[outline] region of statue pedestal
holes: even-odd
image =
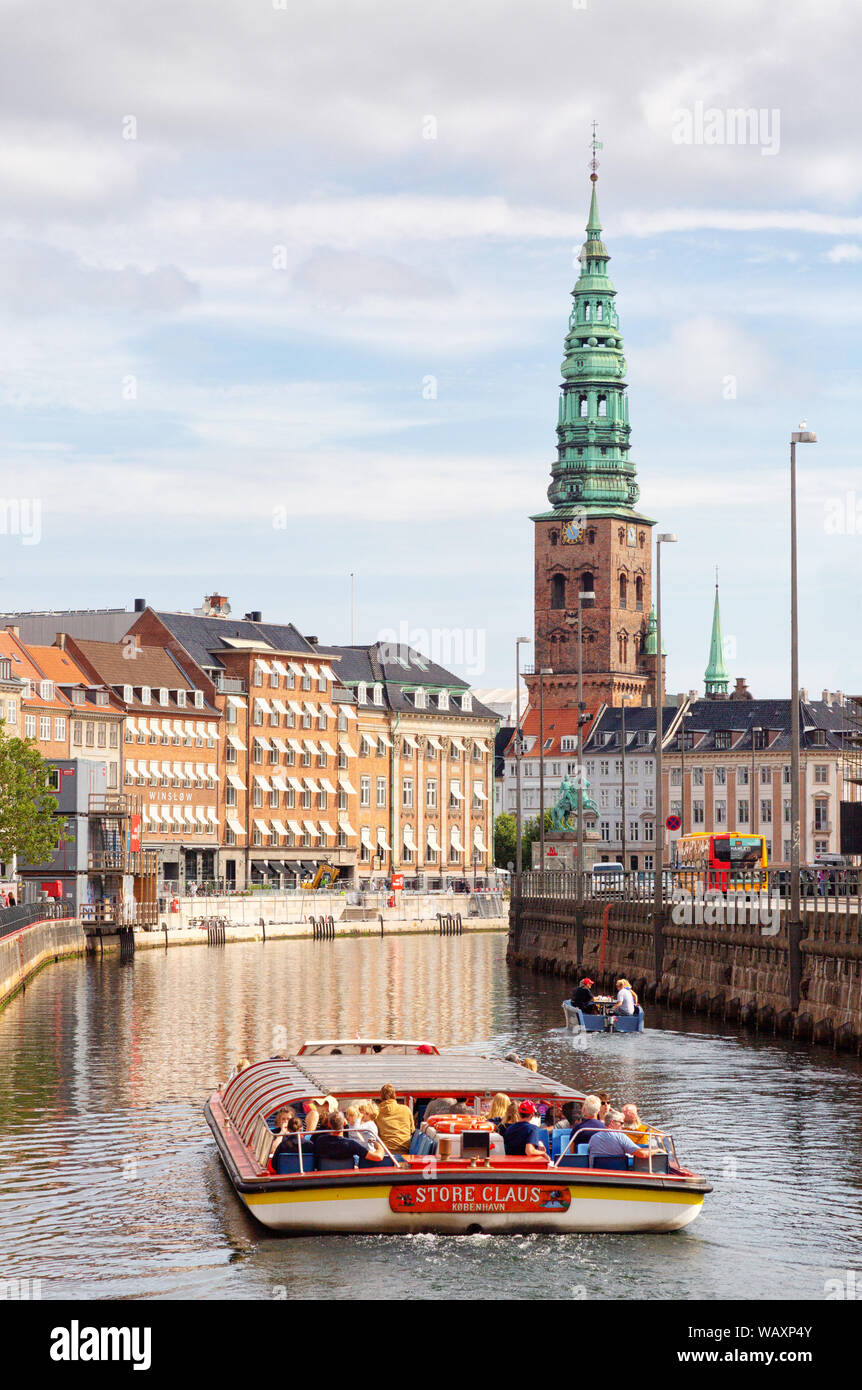
[[[541,845],[538,838],[532,842],[532,869],[537,871],[543,869],[547,872],[559,871],[572,872],[578,868],[577,854],[578,848],[578,836],[576,831],[555,831],[545,833],[545,863],[541,864]],[[584,858],[583,867],[585,871],[591,870],[597,859],[600,837],[598,829],[585,827],[583,835]]]

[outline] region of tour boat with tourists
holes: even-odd
[[[564,999],[562,1006],[568,1028],[574,1031],[617,1033],[636,1033],[644,1031],[644,1012],[642,1006],[637,1005],[633,1014],[627,1015],[610,1013],[609,1006],[615,1002],[611,997],[596,996],[594,1001],[600,1011],[596,1013],[588,1013],[573,1005],[570,999]]]
[[[593,1158],[571,1129],[538,1127],[540,1154],[509,1156],[494,1121],[484,1117],[499,1092],[538,1116],[571,1103],[568,1113],[577,1115],[584,1095],[547,1076],[499,1058],[440,1051],[431,1044],[398,1044],[391,1050],[357,1052],[355,1039],[306,1045],[294,1056],[249,1063],[209,1098],[204,1110],[223,1164],[242,1204],[265,1227],[284,1233],[659,1232],[679,1230],[696,1218],[711,1185],[679,1162],[672,1137],[657,1128],[645,1131],[643,1150],[631,1156]],[[406,1153],[394,1152],[381,1141],[376,1162],[369,1157],[317,1158],[314,1144],[295,1133],[292,1152],[279,1152],[273,1165],[276,1114],[289,1107],[298,1118],[323,1097],[336,1097],[343,1110],[363,1098],[378,1097],[384,1087],[393,1088],[397,1101],[412,1110],[417,1125]],[[426,1124],[422,1118],[431,1102],[456,1097],[460,1102],[456,1113],[435,1113]],[[370,1043],[385,1048],[386,1039]]]

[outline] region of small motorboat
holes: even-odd
[[[249,1064],[209,1098],[204,1110],[224,1166],[239,1200],[260,1223],[283,1233],[547,1232],[660,1232],[678,1230],[694,1220],[711,1185],[679,1162],[672,1136],[651,1129],[642,1154],[592,1159],[571,1129],[537,1127],[543,1155],[507,1156],[501,1134],[484,1116],[496,1092],[543,1108],[583,1102],[583,1095],[542,1074],[493,1057],[412,1050],[345,1054],[337,1042],[335,1048]],[[290,1106],[301,1117],[307,1101],[334,1094],[344,1109],[353,1100],[379,1095],[387,1082],[419,1121],[431,1100],[464,1096],[467,1113],[439,1114],[416,1128],[407,1153],[386,1152],[382,1159],[324,1160],[318,1168],[312,1140],[273,1160],[275,1112]]]
[[[568,1029],[578,1032],[634,1033],[644,1031],[644,1010],[639,1004],[633,1015],[622,1015],[609,1013],[602,1007],[603,1001],[599,999],[595,1000],[600,1007],[600,1012],[595,1014],[585,1013],[566,999],[562,1005]]]

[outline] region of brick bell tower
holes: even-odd
[[[557,457],[547,495],[552,509],[532,517],[535,526],[534,669],[551,668],[555,677],[545,677],[545,703],[551,707],[572,706],[577,700],[577,608],[579,591],[594,591],[595,606],[583,608],[583,679],[585,704],[591,711],[602,701],[618,706],[621,695],[630,695],[632,704],[646,704],[655,693],[655,638],[650,644],[652,528],[655,522],[634,510],[640,494],[629,452],[630,430],[622,338],[613,287],[606,272],[609,255],[601,238],[596,192],[597,179],[594,138],[591,204],[565,344],[557,433]],[[535,678],[527,677],[533,704]]]

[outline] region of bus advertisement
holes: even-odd
[[[759,887],[767,867],[766,841],[764,836],[727,833],[696,832],[681,836],[677,842],[677,868],[689,872],[707,888],[748,890]]]

